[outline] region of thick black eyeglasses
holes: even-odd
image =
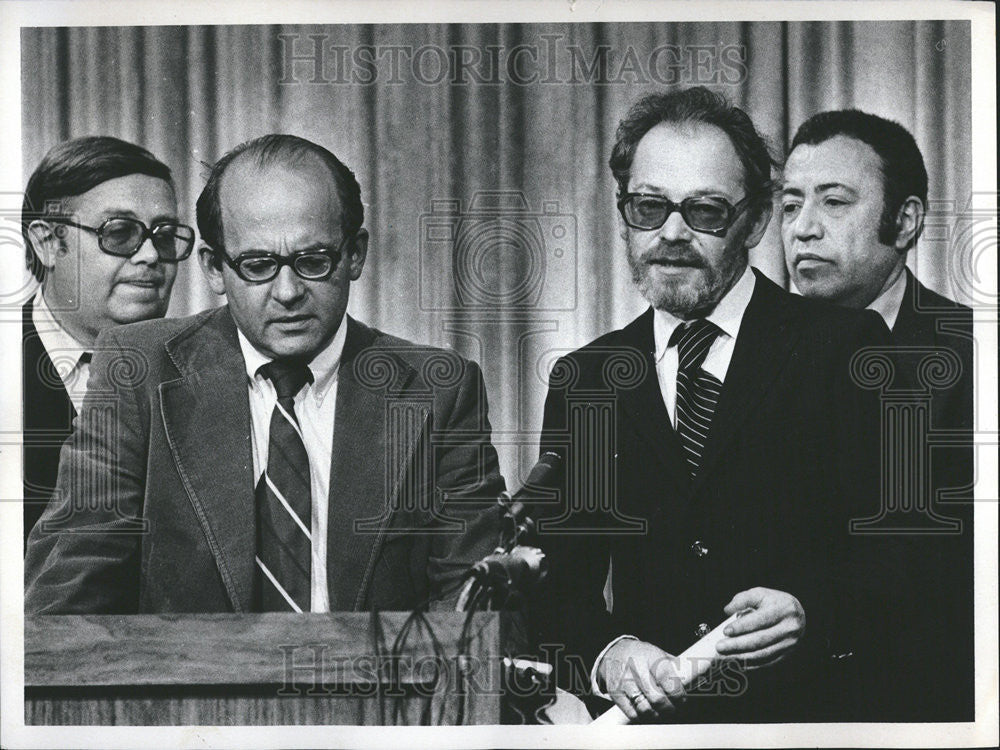
[[[106,254],[118,257],[130,257],[136,254],[146,240],[151,239],[159,260],[166,263],[177,263],[187,258],[191,253],[195,239],[195,233],[192,227],[174,222],[160,222],[149,228],[140,220],[124,217],[114,217],[106,219],[96,228],[84,225],[63,218],[54,217],[45,219],[52,223],[68,225],[97,235],[99,248]]]
[[[266,283],[277,277],[282,267],[288,265],[302,279],[313,281],[325,280],[334,272],[342,259],[344,245],[354,237],[348,234],[335,249],[308,250],[286,255],[263,251],[248,251],[232,259],[224,250],[217,250],[216,255],[224,260],[242,280],[252,283]]]
[[[625,193],[616,204],[626,224],[633,228],[650,231],[661,228],[674,211],[680,212],[686,224],[693,230],[719,237],[724,236],[732,225],[749,204],[751,196],[747,195],[735,205],[731,204],[724,198],[712,196],[697,196],[685,198],[678,204],[661,195],[638,193]]]

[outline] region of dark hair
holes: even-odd
[[[765,139],[756,129],[748,115],[742,110],[732,105],[725,96],[702,87],[694,87],[674,91],[647,95],[635,103],[618,126],[609,165],[617,182],[619,195],[626,193],[632,164],[638,143],[652,128],[661,123],[689,123],[698,122],[713,125],[724,131],[736,148],[744,173],[744,186],[748,194],[756,197],[757,211],[770,200],[773,186],[771,170],[779,165],[770,153]]]
[[[343,218],[343,230],[346,235],[353,235],[361,228],[364,218],[364,211],[361,199],[360,187],[352,171],[326,148],[300,137],[283,134],[268,134],[240,144],[220,158],[212,168],[208,180],[197,201],[196,207],[197,223],[203,241],[215,251],[222,251],[224,247],[220,191],[222,179],[228,166],[240,156],[254,159],[259,169],[275,163],[299,163],[311,157],[317,158],[330,170],[340,202]]]
[[[911,133],[899,123],[855,109],[822,112],[806,120],[799,128],[794,137],[789,152],[800,145],[817,145],[839,135],[853,138],[870,146],[879,157],[883,180],[883,207],[879,228],[879,240],[884,244],[893,244],[897,233],[897,214],[907,197],[916,196],[927,207],[928,178],[922,155]],[[914,236],[914,242],[922,229],[921,225]],[[912,240],[906,249],[912,247]]]
[[[164,180],[173,186],[171,170],[143,147],[109,136],[88,136],[62,142],[49,150],[31,176],[26,187],[22,206],[21,229],[25,244],[25,264],[38,281],[44,277],[44,267],[34,251],[27,229],[33,221],[51,216],[62,216],[65,212],[57,203],[67,198],[78,196],[107,181],[134,174],[141,174]]]

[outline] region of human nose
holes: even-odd
[[[667,217],[665,221],[658,231],[658,235],[664,241],[668,243],[687,240],[691,240],[691,231],[684,219],[679,208],[675,208]]]
[[[821,239],[823,235],[823,226],[814,205],[809,202],[805,202],[800,208],[797,215],[792,222],[792,229],[795,239],[802,241],[814,239]]]
[[[293,303],[303,296],[305,292],[305,285],[302,279],[296,274],[291,266],[282,266],[275,278],[271,283],[271,296],[277,301],[287,306]]]
[[[134,254],[130,257],[130,261],[134,263],[143,263],[149,265],[155,264],[160,260],[158,252],[153,243],[152,236],[146,236]]]

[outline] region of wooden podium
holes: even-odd
[[[25,723],[33,725],[260,725],[499,724],[501,720],[502,660],[508,617],[495,612],[474,615],[463,660],[457,655],[465,614],[448,612],[425,614],[427,627],[414,623],[396,659],[390,652],[409,613],[390,612],[374,616],[364,613],[230,615],[35,616],[25,619]]]

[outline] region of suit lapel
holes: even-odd
[[[916,344],[920,327],[918,323],[916,307],[917,300],[915,285],[917,281],[907,267],[904,271],[906,278],[906,284],[904,293],[891,334],[894,343],[898,345]]]
[[[25,432],[51,431],[67,437],[76,411],[52,361],[41,340],[32,320],[33,300],[29,300],[22,308],[22,378]]]
[[[682,455],[681,447],[663,401],[656,370],[653,330],[653,311],[651,307],[622,331],[622,340],[627,348],[642,354],[646,366],[644,376],[636,387],[619,389],[617,393],[617,401],[624,413],[620,424],[632,425],[659,457],[667,468],[667,474],[674,480],[677,490],[686,496],[690,488],[690,476]]]
[[[393,436],[393,446],[387,441],[387,390],[395,391],[394,399],[416,373],[389,349],[379,350],[379,337],[372,330],[348,317],[348,330],[338,376],[331,469],[328,525],[327,558],[328,587],[331,610],[356,610],[363,607],[371,572],[390,519],[400,472],[405,470],[412,447],[424,425],[412,425],[411,434]],[[384,373],[391,373],[388,384],[365,382],[363,372],[378,378]],[[392,466],[386,462],[391,455]]]
[[[783,291],[754,269],[756,276],[755,289],[745,313],[706,442],[698,475],[693,486],[692,496],[697,495],[706,478],[713,475],[714,466],[725,454],[726,449],[751,411],[762,398],[785,364],[796,342],[797,332],[789,325],[791,321],[786,306],[782,304]]]
[[[181,378],[160,384],[162,418],[168,443],[184,486],[205,533],[235,612],[248,611],[251,605],[255,543],[252,454],[250,440],[250,418],[244,361],[239,347],[235,325],[227,307],[206,314],[202,323],[187,329],[166,343],[167,352],[181,374]]]

